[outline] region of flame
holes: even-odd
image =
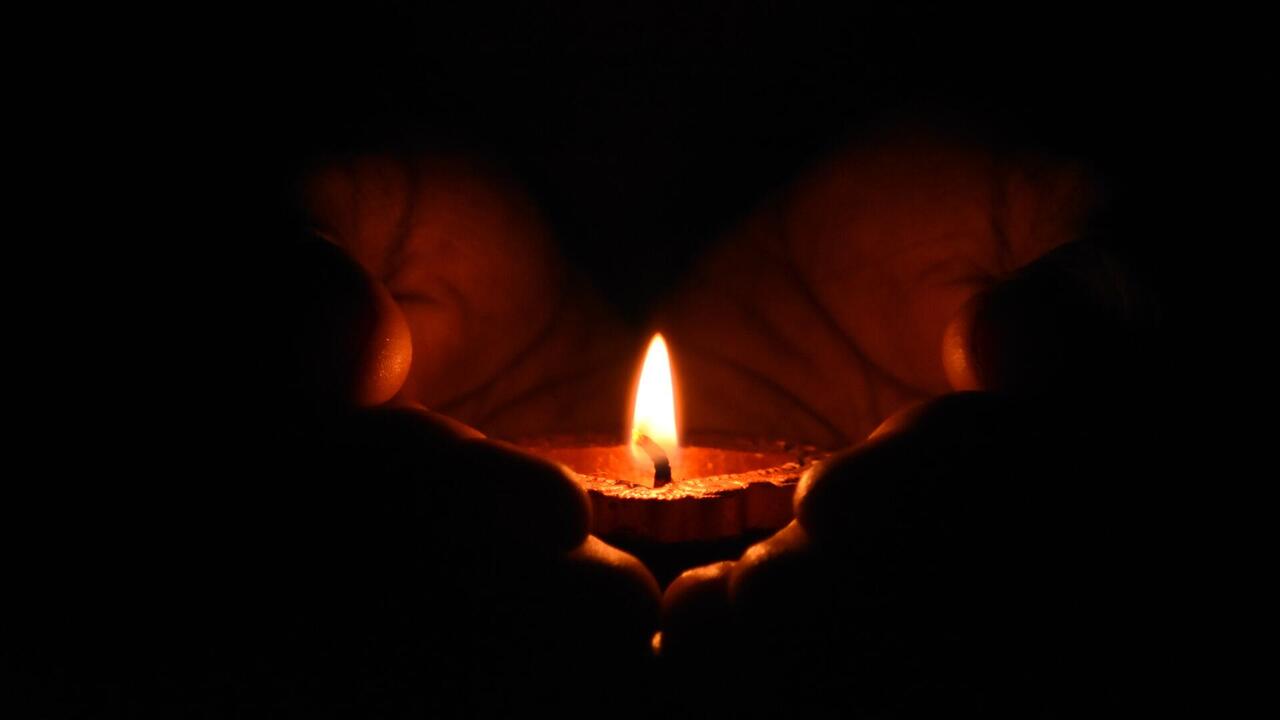
[[[643,433],[669,453],[676,451],[679,445],[676,421],[674,383],[666,342],[660,333],[654,335],[649,345],[634,396],[631,432],[631,452],[637,459],[649,463],[649,458],[635,443],[636,438]]]

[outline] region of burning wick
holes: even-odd
[[[671,471],[669,460],[664,450],[656,443],[646,435],[636,432],[633,436],[633,442],[647,453],[654,465],[654,477],[653,488],[661,487],[672,480]]]
[[[678,453],[680,445],[676,425],[675,394],[671,364],[665,341],[661,334],[655,334],[650,342],[636,387],[633,402],[631,433],[631,452],[638,470],[644,469],[645,455],[653,463],[654,471],[653,488],[660,487],[672,481],[669,457],[664,447]]]

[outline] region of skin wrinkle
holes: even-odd
[[[772,199],[711,252],[660,309],[679,354],[690,353],[689,384],[708,388],[687,408],[727,430],[806,433],[842,442],[861,438],[889,412],[942,391],[931,378],[929,337],[964,300],[1068,237],[1081,208],[1080,169],[1047,160],[928,144],[845,153]],[[464,164],[387,163],[376,158],[353,164],[319,188],[330,218],[349,223],[354,252],[378,268],[397,301],[410,310],[423,360],[405,394],[489,432],[535,434],[540,424],[570,431],[609,422],[615,384],[636,359],[624,350],[632,333],[596,311],[594,297],[578,295],[574,279],[564,276],[535,210],[505,183]]]
[[[778,291],[800,302],[787,311],[801,313],[817,322],[819,327],[805,331],[834,335],[834,343],[825,347],[836,349],[846,360],[834,363],[820,363],[813,353],[796,352],[797,345],[784,334],[775,314],[765,313],[753,294],[740,288],[722,294],[720,309],[711,308],[711,318],[730,310],[738,317],[728,325],[739,325],[762,338],[768,353],[785,352],[786,357],[800,361],[807,370],[779,372],[777,367],[758,369],[739,361],[730,361],[713,349],[708,349],[700,334],[690,333],[683,346],[694,348],[704,360],[719,363],[774,390],[832,436],[846,440],[866,434],[882,417],[889,405],[897,406],[929,396],[919,388],[888,373],[884,367],[872,362],[857,340],[846,333],[829,310],[808,287],[790,249],[794,248],[790,224],[781,222],[781,208],[775,204],[762,212],[759,224],[768,227],[750,235],[755,240],[739,245],[749,255],[726,266],[723,261],[711,267],[712,277],[726,274],[724,268],[737,266],[779,268],[774,277],[790,287]],[[831,408],[819,408],[806,400],[814,391],[780,386],[781,381],[795,384],[797,378],[807,381],[815,376],[835,380],[838,376],[850,379],[856,375],[861,379],[861,391],[850,393],[855,400],[852,416],[840,421],[831,415],[842,407],[837,403]],[[765,377],[783,376],[788,380],[764,382]],[[730,278],[738,277],[738,273],[728,272]],[[841,389],[847,392],[853,388],[847,386]],[[722,326],[724,317],[715,323]]]
[[[495,388],[506,376],[523,362],[534,355],[534,351],[546,345],[563,317],[568,302],[562,293],[557,299],[555,309],[549,316],[548,320],[523,347],[517,349],[505,363],[490,378],[474,388],[462,392],[453,398],[440,403],[441,409],[454,409]],[[496,412],[501,412],[503,406],[513,401],[509,399],[500,403],[488,404],[488,408],[477,422],[484,425]]]
[[[990,230],[995,243],[997,267],[1006,274],[1015,268],[1014,249],[1007,228],[1010,210],[1008,191],[1004,181],[1005,174],[1001,169],[999,159],[992,161],[991,175],[990,212]]]
[[[464,293],[452,282],[446,277],[439,277],[433,288],[436,292],[423,292],[423,287],[414,287],[411,291],[405,292],[398,289],[407,281],[399,281],[399,274],[409,266],[403,265],[393,273],[392,277],[384,281],[394,298],[404,298],[408,301],[416,300],[423,303],[458,308],[460,315],[465,315],[467,305]]]
[[[420,225],[417,215],[423,204],[418,202],[419,194],[412,194],[410,203],[412,207],[405,218],[405,226],[408,230],[400,247],[392,249],[398,262],[396,273],[415,267],[412,262],[421,252],[419,237],[424,238],[429,237],[430,233],[424,231],[420,236],[416,236],[411,229]],[[459,317],[468,317],[472,312],[466,294],[457,287],[446,275],[438,278],[438,284],[448,295]],[[414,172],[410,177],[410,192],[420,191],[422,186],[419,173]],[[440,239],[447,244],[458,246],[451,238],[446,237]],[[426,263],[432,259],[428,257]]]
[[[788,274],[788,278],[795,286],[800,296],[804,298],[815,311],[818,318],[836,337],[842,347],[850,353],[860,366],[865,395],[875,418],[882,418],[883,414],[879,399],[872,384],[871,371],[875,371],[884,380],[892,384],[906,395],[926,396],[925,392],[912,386],[872,361],[855,339],[844,332],[836,319],[805,283],[800,280],[799,269],[788,259],[789,264],[793,272]]]
[[[1044,158],[1020,157],[1007,161],[1002,189],[1007,198],[1015,198],[1005,204],[1003,222],[1010,247],[1010,263],[1002,269],[1001,276],[1010,274],[1048,252],[1070,241],[1079,235],[1082,223],[1097,207],[1100,196],[1097,181],[1085,166],[1072,162],[1057,162]]]
[[[765,335],[764,342],[767,346],[784,348],[787,356],[794,357],[815,370],[818,369],[812,358],[800,354],[794,350],[794,343],[789,342],[757,308],[736,297],[730,303],[736,306],[749,318],[756,320],[754,326],[757,331]],[[766,384],[789,398],[806,414],[840,437],[844,436],[817,407],[810,406],[799,394],[788,389],[780,382],[769,380]],[[721,363],[759,380],[764,379],[766,370],[755,369],[744,363],[724,359],[724,356],[706,348],[698,347],[699,354],[704,357],[712,357]],[[755,353],[747,356],[754,357]]]
[[[989,271],[982,269],[971,256],[957,256],[940,259],[920,272],[920,279],[925,280],[932,280],[931,284],[935,286],[946,286],[950,285],[976,288],[984,286],[994,279]],[[957,266],[962,269],[957,270]]]
[[[1034,159],[997,157],[990,154],[985,172],[988,204],[983,225],[974,229],[978,234],[959,233],[953,238],[925,236],[907,245],[885,259],[890,265],[907,271],[896,294],[902,302],[933,293],[950,299],[942,306],[949,307],[953,300],[967,298],[1069,238],[1063,230],[1075,225],[1071,220],[1079,214],[1081,176],[1074,165],[1031,164]],[[903,255],[918,247],[932,254],[949,249],[955,254],[930,263],[920,271],[911,270],[911,260]],[[967,270],[956,263],[970,264]],[[1030,166],[1026,172],[1019,172],[1025,165]],[[896,243],[886,243],[881,246],[893,247]]]
[[[521,200],[501,183],[493,184],[469,165],[447,158],[428,164],[424,158],[407,163],[371,158],[357,169],[361,182],[355,191],[362,199],[355,220],[365,231],[354,249],[364,255],[366,261],[382,268],[384,281],[404,307],[422,306],[408,317],[415,332],[422,332],[417,341],[425,359],[409,392],[448,393],[429,402],[436,407],[454,407],[492,392],[498,375],[505,375],[540,344],[557,320],[564,297],[554,272],[546,277],[536,271],[520,289],[537,291],[536,307],[515,303],[542,318],[529,318],[522,329],[509,307],[487,307],[501,287],[476,271],[492,259],[500,260],[512,246],[517,251],[510,262],[521,262],[521,253],[541,247],[537,222],[526,212]],[[457,353],[486,353],[485,368],[468,368]],[[493,346],[494,336],[507,327],[506,342]],[[522,266],[514,265],[503,270],[519,275]],[[542,259],[534,255],[534,271],[542,268]],[[421,374],[436,367],[444,376]],[[524,232],[533,232],[526,242]]]
[[[819,366],[812,357],[802,352],[796,351],[795,345],[781,331],[778,324],[755,303],[746,298],[735,296],[731,302],[738,307],[740,311],[750,319],[756,321],[755,328],[760,334],[764,335],[763,342],[769,346],[782,349],[783,354],[790,358],[793,358],[808,366],[811,371],[819,371]]]
[[[801,363],[804,367],[796,373],[787,372],[781,374],[788,378],[797,377],[809,378],[822,375],[822,367],[811,353],[796,352],[796,343],[783,332],[783,328],[772,314],[766,313],[756,300],[756,295],[744,288],[725,293],[728,304],[743,319],[738,322],[758,334],[764,348],[772,352],[783,352],[786,357]],[[748,254],[743,263],[749,267],[782,267],[786,270],[778,274],[795,284],[796,265],[782,249],[785,243],[780,210],[775,203],[763,211],[759,222],[767,227],[764,235],[752,234],[756,241],[743,244],[742,249]],[[836,438],[846,438],[846,433],[840,431],[825,411],[811,405],[794,389],[784,387],[781,382],[769,381],[765,383],[796,404],[799,409]],[[728,363],[720,353],[705,348],[705,344],[695,342],[694,346],[703,358],[724,362],[743,374],[759,380],[779,373],[750,367],[742,361]],[[756,353],[749,353],[746,357],[756,357]],[[736,272],[728,277],[739,277]],[[701,336],[693,334],[695,340]]]
[[[441,402],[441,408],[454,408],[465,404],[497,388],[501,381],[505,379],[507,374],[512,372],[533,354],[534,350],[544,346],[553,333],[556,324],[554,320],[545,324],[524,347],[519,349],[486,381],[475,387],[460,394],[452,399]],[[490,419],[495,412],[501,412],[502,408],[511,403],[513,399],[509,398],[495,403],[481,403],[486,409],[477,422],[482,425]]]
[[[848,358],[856,368],[853,372],[842,373],[845,377],[855,375],[861,378],[863,390],[861,394],[854,391],[853,385],[831,388],[842,392],[833,392],[831,396],[850,397],[862,407],[855,407],[855,414],[860,417],[865,417],[869,405],[872,413],[879,414],[879,403],[871,381],[871,374],[875,367],[851,338],[837,331],[829,314],[816,304],[816,299],[809,293],[801,290],[798,294],[805,303],[815,311],[810,315],[834,337],[834,346]],[[860,430],[849,431],[846,426],[845,434],[854,437],[860,434]],[[792,276],[791,280],[799,288],[803,288],[803,283]],[[845,425],[834,418],[829,418],[830,422]]]
[[[389,287],[393,283],[395,274],[405,267],[405,256],[412,238],[414,222],[419,205],[418,199],[421,189],[421,172],[415,166],[412,172],[407,173],[406,205],[397,220],[390,247],[384,258],[383,280]]]
[[[400,293],[392,292],[391,294],[394,300],[402,306],[416,304],[446,306],[445,302],[431,295],[419,292],[405,293]]]
[[[784,335],[778,334],[774,324],[762,315],[757,306],[750,304],[748,300],[735,293],[728,295],[726,307],[731,308],[747,319],[748,325],[757,333],[765,335],[764,347],[768,348],[789,347],[793,346]],[[730,366],[742,373],[754,378],[765,378],[768,370],[751,368],[745,363],[724,361],[723,356],[700,341],[702,336],[695,335],[681,344],[681,348],[688,347],[694,349],[694,354],[705,359],[713,359],[718,363]],[[826,426],[830,432],[834,428],[824,417],[824,413],[804,402],[798,394],[782,387],[779,383],[769,384],[794,402],[799,404],[805,413]],[[791,353],[787,356],[799,358],[807,362],[815,371],[817,368],[810,359],[795,353]],[[745,357],[760,357],[760,353],[745,353]],[[842,432],[834,431],[835,436],[842,436]]]
[[[759,321],[755,324],[762,332],[773,338],[774,343],[767,343],[772,347],[780,347],[792,357],[816,372],[821,369],[814,357],[799,351],[799,347],[782,333],[780,324],[774,321],[773,316],[765,314],[758,302],[754,302],[754,296],[744,297],[734,295],[732,302],[740,307],[743,313]],[[799,282],[800,272],[792,258],[781,250],[787,241],[786,226],[780,223],[774,222],[781,231],[778,235],[782,240],[778,247],[773,247],[774,243],[764,242],[760,248],[760,252],[775,263],[790,271],[781,274],[790,282],[795,283],[797,287],[803,286],[804,282]],[[817,414],[817,409],[812,410]]]
[[[873,396],[869,375],[865,372],[865,368],[876,368],[880,370],[880,374],[902,388],[914,389],[905,379],[895,376],[889,370],[879,367],[871,361],[869,355],[845,330],[838,319],[815,294],[813,290],[804,279],[805,275],[799,266],[794,253],[796,246],[793,237],[794,222],[784,222],[781,226],[784,242],[793,251],[783,256],[783,261],[792,272],[783,274],[795,287],[799,295],[804,298],[815,311],[818,319],[827,326],[848,352],[864,370],[862,377],[867,397]],[[882,264],[877,264],[871,271],[882,271]],[[910,248],[903,248],[903,253]]]
[[[800,281],[800,271],[791,257],[785,260],[792,272],[786,275],[795,287],[799,295],[814,309],[817,319],[832,332],[840,346],[852,356],[860,368],[865,398],[871,405],[874,412],[879,415],[878,402],[874,395],[868,369],[875,367],[859,345],[843,331],[834,317],[821,303],[804,282]],[[790,231],[784,226],[783,231],[788,242],[790,238]]]
[[[324,171],[318,172],[304,192],[308,204],[320,204],[330,209],[330,215],[326,217],[318,217],[312,212],[310,219],[311,224],[318,234],[334,244],[342,246],[341,240],[352,235],[357,224],[357,191],[352,161],[333,166]],[[340,190],[333,187],[335,182],[344,185]],[[345,196],[344,198],[334,197],[335,194]]]
[[[556,396],[552,391],[560,387],[571,386],[575,384],[590,384],[589,379],[596,376],[607,375],[614,372],[618,364],[624,360],[621,356],[612,357],[601,363],[576,370],[571,374],[550,378],[544,382],[494,405],[476,420],[477,425],[483,426],[491,424],[496,424],[496,420],[504,415],[519,415],[518,408],[534,404],[543,395]]]
[[[353,222],[344,247],[351,248],[354,243],[357,257],[371,273],[380,278],[385,277],[388,269],[386,245],[393,241],[395,222],[385,227],[369,226],[369,219],[379,216],[377,209],[385,209],[386,205],[380,200],[389,200],[395,204],[397,221],[411,210],[412,198],[398,192],[401,183],[408,180],[400,167],[389,166],[372,160],[363,162],[353,159],[347,169],[352,196],[350,205],[353,213]]]
[[[775,342],[770,346],[794,350],[794,344],[782,333],[778,323],[774,322],[771,316],[765,314],[760,307],[754,295],[733,294],[732,302],[747,316],[758,321],[756,327],[763,333],[767,335],[766,342],[771,337]],[[765,247],[754,245],[749,248],[763,258],[763,267],[769,267],[772,263],[787,264],[788,259],[780,255],[776,256]],[[813,358],[798,352],[791,352],[790,356],[803,360],[814,370],[819,369]]]
[[[710,350],[698,347],[694,347],[689,353],[710,360],[713,364],[727,367],[751,378],[762,386],[772,390],[780,396],[792,401],[795,406],[819,425],[828,431],[839,443],[843,444],[849,441],[848,436],[820,413],[809,407],[805,401],[780,384],[772,380],[765,375],[749,367]]]

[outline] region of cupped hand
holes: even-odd
[[[1152,317],[1150,299],[1107,250],[1083,240],[1096,195],[1080,166],[1029,155],[1009,156],[928,136],[900,136],[853,147],[822,165],[752,218],[712,255],[665,315],[686,392],[685,426],[730,433],[799,438],[836,448],[855,445],[807,474],[796,493],[796,520],[737,559],[687,571],[665,591],[661,654],[676,677],[696,672],[735,691],[706,702],[705,712],[824,713],[883,716],[1071,714],[1106,696],[1140,655],[1122,634],[1136,623],[1134,584],[1125,576],[1135,545],[1123,532],[1137,506],[1145,448],[1129,421],[1151,412],[1124,395],[1143,382],[1143,341]]]
[[[593,688],[605,689],[613,673],[643,673],[651,660],[650,640],[658,618],[659,588],[649,571],[635,558],[590,535],[590,507],[583,489],[561,467],[484,436],[474,428],[403,397],[400,385],[420,365],[422,333],[444,332],[455,310],[466,314],[489,300],[454,297],[455,305],[409,299],[422,306],[407,324],[382,284],[331,243],[317,240],[296,248],[291,301],[302,312],[294,330],[295,393],[311,398],[260,459],[270,480],[253,491],[252,514],[264,517],[265,541],[254,544],[251,562],[242,577],[254,579],[255,601],[244,613],[277,620],[253,627],[256,664],[249,678],[238,678],[264,702],[280,693],[291,712],[387,706],[396,716],[429,713],[507,716],[529,700],[577,713],[594,702]],[[467,364],[453,365],[427,352],[429,372],[476,379]],[[242,646],[231,641],[227,661],[234,664]],[[243,627],[227,633],[243,640]],[[497,338],[482,327],[477,337]]]
[[[825,463],[803,479],[795,497],[796,520],[734,561],[689,570],[667,588],[663,603],[661,657],[675,677],[700,672],[706,682],[733,689],[704,702],[706,712],[831,713],[857,717],[913,717],[978,713],[986,717],[1073,716],[1101,703],[1129,702],[1148,661],[1139,638],[1151,606],[1137,600],[1144,553],[1126,532],[1144,511],[1133,486],[1142,463],[1116,455],[1117,446],[1042,406],[986,391],[947,394],[896,414],[863,443]],[[762,676],[746,683],[743,671]]]
[[[366,156],[323,165],[306,184],[307,208],[317,231],[345,250],[387,289],[404,312],[413,341],[413,361],[400,396],[484,430],[489,435],[509,438],[560,432],[617,431],[625,411],[632,367],[645,339],[628,335],[587,284],[567,269],[537,208],[516,183],[501,172],[474,159],[438,154]]]
[[[662,314],[684,387],[685,425],[703,430],[804,440],[838,449],[860,440],[895,410],[969,383],[964,342],[951,343],[946,364],[942,352],[947,328],[967,302],[1052,250],[1078,237],[1094,197],[1085,171],[1076,164],[1028,154],[1012,155],[927,134],[900,133],[861,141],[821,163],[741,225],[709,257]]]
[[[856,708],[882,711],[912,694],[910,682],[933,683],[923,702],[973,701],[1024,652],[1036,657],[1028,684],[1047,677],[1039,650],[1063,638],[1060,632],[1036,649],[1009,633],[1011,617],[1043,631],[1037,611],[1064,612],[1062,602],[1044,603],[1045,573],[1034,574],[1035,591],[1016,587],[1028,563],[1050,572],[1076,561],[1045,528],[1070,530],[1063,513],[1082,497],[1065,479],[1075,464],[1051,461],[1071,451],[1075,427],[1045,438],[1046,420],[1026,405],[987,395],[944,396],[953,389],[1034,385],[1062,375],[1035,371],[1061,348],[1039,342],[1058,335],[1064,299],[1078,288],[1057,283],[1059,267],[1096,276],[1098,258],[1078,242],[1095,195],[1080,166],[1028,154],[1013,155],[924,135],[900,135],[857,144],[817,167],[728,236],[657,315],[674,351],[686,430],[805,440],[836,449],[857,443],[896,411],[941,395],[941,399],[893,418],[877,436],[807,478],[797,499],[798,520],[738,560],[694,571],[673,583],[664,602],[663,656],[692,668],[729,667],[748,659],[791,668],[784,675],[813,698],[849,697]],[[558,262],[536,213],[514,186],[467,162],[427,158],[365,159],[318,174],[309,196],[318,227],[385,284],[406,311],[415,360],[401,396],[506,437],[560,430],[616,429],[641,338],[628,338]],[[1001,639],[971,654],[974,628],[997,626]],[[1002,616],[1004,597],[1029,603]],[[1030,690],[1007,696],[1016,705],[1036,695]]]
[[[813,168],[724,239],[656,314],[654,326],[668,334],[681,385],[683,425],[691,430],[803,440],[838,449],[860,440],[895,410],[952,389],[988,386],[970,348],[973,301],[1038,259],[1079,237],[1096,197],[1083,167],[1030,153],[1003,153],[924,132],[864,139]],[[456,156],[364,157],[325,166],[308,182],[308,207],[318,229],[346,250],[387,287],[409,321],[415,357],[401,395],[502,438],[546,433],[620,430],[635,362],[646,338],[621,326],[581,279],[568,272],[533,204],[515,183],[490,168]]]

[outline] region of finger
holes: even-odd
[[[1070,244],[1048,254],[997,285],[973,297],[955,314],[944,335],[942,353],[948,380],[955,389],[984,389],[1037,394],[1051,392],[1062,397],[1108,393],[1143,379],[1147,337],[1156,320],[1154,300],[1135,275],[1112,254],[1093,241]]]
[[[408,415],[421,417],[425,423],[439,429],[442,435],[455,437],[460,440],[467,439],[484,439],[485,435],[477,429],[449,416],[431,410],[419,403],[409,399],[400,398],[393,400],[385,406],[391,416],[395,410]]]
[[[839,580],[846,569],[832,559],[798,522],[793,522],[768,539],[751,547],[736,563],[729,582],[729,593],[740,652],[752,667],[768,667],[768,672],[738,693],[733,703],[748,708],[762,707],[769,715],[786,714],[794,708],[806,714],[833,710],[842,715],[849,714],[851,703],[861,700],[858,673],[849,667],[848,658],[862,648],[849,641],[848,627],[860,625],[867,616],[837,592]]]
[[[515,553],[551,551],[562,552],[578,547],[587,537],[591,510],[586,494],[564,467],[509,446],[485,440],[470,440],[449,457],[456,476],[456,490],[438,510],[452,515],[449,525],[467,527],[472,535],[500,550]]]
[[[483,438],[472,429],[420,407],[383,407],[352,413],[322,437],[295,446],[264,494],[280,495],[256,542],[244,553],[261,577],[249,602],[262,604],[255,593],[269,587],[269,608],[248,607],[242,614],[264,620],[236,638],[260,640],[255,632],[281,616],[288,618],[264,653],[268,676],[285,684],[322,677],[321,687],[305,690],[331,706],[347,697],[365,697],[372,688],[406,702],[423,702],[448,714],[473,712],[508,717],[527,702],[563,703],[570,708],[583,698],[581,665],[587,663],[605,677],[646,661],[656,621],[658,589],[651,575],[637,560],[588,536],[589,506],[582,490],[559,466]],[[335,613],[350,617],[353,622],[330,628]]]
[[[939,351],[947,324],[968,298],[1075,236],[1093,199],[1086,173],[1072,163],[1029,156],[1009,156],[975,145],[926,134],[905,132],[854,145],[819,165],[753,216],[706,260],[662,317],[688,384],[699,387],[684,410],[688,427],[739,433],[781,433],[828,447],[840,447],[861,439],[894,410],[950,389]]]
[[[897,621],[912,624],[911,612],[929,612],[929,623],[959,633],[986,632],[990,647],[1021,647],[1032,638],[1016,628],[1020,617],[1085,613],[1089,586],[1106,575],[1121,551],[1133,480],[1107,449],[1072,417],[1063,418],[991,393],[956,393],[933,400],[889,420],[883,431],[804,477],[796,493],[797,520],[825,550],[845,559],[857,578],[857,596],[891,609]],[[1052,624],[1029,620],[1044,639],[1073,624],[1064,618]],[[996,623],[981,631],[981,618],[1004,613]]]
[[[725,561],[685,571],[672,582],[663,595],[660,650],[663,661],[709,672],[722,665],[725,657],[732,655],[733,637],[732,615],[729,601],[728,584],[734,565],[733,561]]]
[[[1073,238],[1092,200],[1088,178],[1078,165],[1028,154],[1008,154],[945,135],[897,130],[869,142],[854,144],[816,170],[791,192],[785,231],[791,257],[810,286],[816,301],[848,338],[854,339],[867,361],[900,383],[932,393],[946,390],[946,379],[936,353],[951,314],[974,292]]]
[[[821,541],[869,555],[892,547],[896,553],[914,547],[922,551],[948,531],[981,530],[983,519],[999,518],[1003,510],[1026,498],[1026,488],[1038,487],[1054,469],[1053,458],[1035,459],[1045,446],[1037,440],[1056,431],[1049,418],[1031,419],[1026,410],[1007,399],[990,393],[969,392],[946,395],[902,411],[889,419],[865,442],[825,462],[801,479],[794,500],[798,521]],[[878,548],[875,544],[890,536],[911,544]],[[1024,517],[1029,509],[1021,508],[1015,517]]]
[[[740,630],[749,635],[743,639],[770,654],[788,654],[803,647],[816,648],[821,646],[822,625],[829,612],[826,603],[830,594],[825,591],[823,574],[817,565],[818,557],[812,539],[803,526],[794,521],[774,535],[748,549],[734,566],[729,582],[729,595]]]
[[[462,156],[437,153],[402,157],[366,156],[322,168],[309,179],[305,194],[312,221],[386,284],[403,309],[414,340],[415,359],[401,394],[499,437],[516,438],[539,434],[614,428],[637,351],[634,342],[585,284],[570,277],[537,208],[515,180],[494,167]]]
[[[412,344],[406,319],[385,288],[333,244],[317,240],[301,244],[291,253],[279,280],[287,289],[284,311],[276,321],[285,325],[277,330],[292,339],[278,383],[297,402],[309,408],[342,407],[368,407],[387,401],[399,390],[408,373],[412,357]]]
[[[521,568],[509,566],[501,584],[470,593],[474,600],[474,624],[481,653],[479,668],[496,692],[521,705],[532,702],[558,710],[574,709],[574,717],[589,709],[614,707],[623,692],[633,695],[655,676],[650,640],[657,626],[659,591],[655,579],[638,560],[592,536],[571,551],[553,560]],[[645,695],[629,698],[631,703],[645,701]],[[501,715],[518,714],[516,706]]]
[[[302,441],[290,461],[308,470],[285,466],[270,490],[288,504],[289,516],[320,535],[320,540],[346,546],[344,556],[372,547],[374,555],[436,574],[469,571],[472,564],[492,563],[494,558],[547,558],[576,548],[587,536],[591,510],[584,492],[562,467],[512,448],[482,438],[477,431],[419,407],[381,407],[353,414],[319,436]]]
[[[589,641],[593,643],[603,640],[607,645],[628,648],[638,654],[648,656],[651,649],[651,640],[657,625],[661,594],[655,578],[638,559],[606,543],[594,536],[589,536],[584,542],[568,554],[560,572],[566,585],[566,596],[576,598],[592,598],[587,607],[580,605],[573,607],[577,624],[592,636]]]
[[[477,162],[458,157],[431,155],[403,157],[367,156],[323,168],[308,180],[305,194],[312,221],[384,283],[404,308],[418,353],[406,390],[409,397],[438,408],[481,386],[533,342],[549,322],[562,289],[547,230],[530,201],[515,184]]]
[[[1079,670],[1068,666],[1089,662],[1101,613],[1092,594],[1114,536],[1098,508],[1115,496],[1090,476],[1105,470],[1067,429],[991,393],[958,393],[933,400],[892,417],[871,439],[814,469],[796,489],[797,523],[807,539],[760,549],[753,585],[743,581],[734,593],[735,609],[749,599],[758,609],[752,617],[766,617],[764,607],[800,608],[806,620],[784,634],[805,638],[797,643],[776,642],[780,651],[812,660],[814,691],[830,692],[829,684],[848,678],[865,710],[906,705],[931,715],[935,709],[993,702],[1017,708]],[[751,579],[750,563],[740,562],[745,579]],[[788,627],[776,619],[762,627]],[[1003,687],[1015,677],[1017,688]]]

